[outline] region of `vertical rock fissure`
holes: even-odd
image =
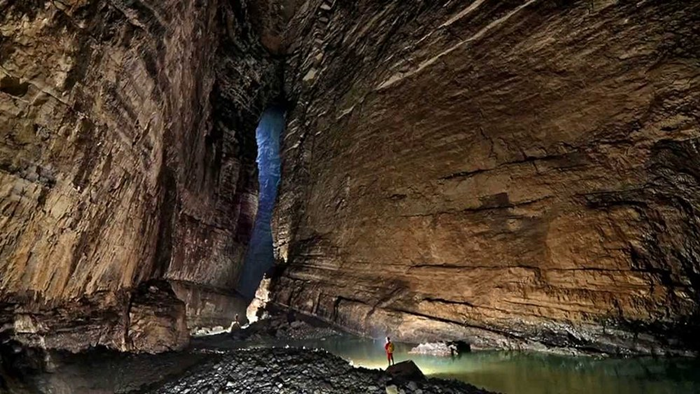
[[[271,229],[271,218],[276,199],[280,176],[280,140],[285,124],[285,109],[280,106],[272,106],[265,111],[256,130],[256,138],[258,150],[257,163],[259,172],[258,176],[260,188],[258,208],[253,233],[245,259],[242,273],[238,285],[238,289],[249,301],[254,298],[255,292],[266,271],[274,265],[273,244]]]

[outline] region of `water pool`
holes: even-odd
[[[683,358],[629,358],[625,359],[604,357],[568,356],[529,352],[481,351],[464,354],[460,357],[450,358],[408,354],[411,346],[404,344],[396,344],[395,362],[411,359],[430,377],[451,378],[461,380],[486,389],[507,394],[552,394],[556,393],[589,394],[666,394],[700,393],[700,360]],[[282,343],[269,343],[265,345],[285,345],[312,348],[321,348],[351,361],[354,365],[370,368],[386,368],[386,360],[382,341],[344,336],[317,340],[286,341]]]

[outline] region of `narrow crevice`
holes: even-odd
[[[259,193],[258,208],[252,236],[249,245],[244,262],[243,270],[237,286],[238,291],[248,300],[253,300],[257,288],[266,272],[274,265],[273,241],[271,230],[271,224],[272,214],[276,200],[281,171],[280,142],[285,124],[285,108],[280,105],[273,105],[264,112],[256,132],[256,138],[258,150],[257,163],[258,167]]]

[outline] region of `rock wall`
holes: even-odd
[[[237,289],[242,272],[245,254],[252,234],[258,203],[258,176],[256,160],[257,152],[255,133],[260,117],[269,104],[279,101],[282,87],[281,59],[274,59],[263,45],[250,15],[266,2],[223,2],[216,5],[220,28],[217,55],[194,73],[203,75],[212,68],[215,78],[210,95],[212,124],[204,137],[183,144],[200,144],[189,160],[182,161],[179,168],[187,173],[188,187],[181,199],[182,208],[176,220],[173,249],[166,277],[175,284],[174,289],[180,298],[188,301],[188,320],[190,328],[198,326],[228,326],[237,314],[244,317],[247,303]]]
[[[190,300],[186,289],[196,289],[197,297],[215,303],[237,303],[234,289],[257,206],[257,180],[255,174],[255,124],[267,101],[279,90],[277,63],[268,56],[251,31],[246,2],[166,0],[111,1],[99,0],[28,1],[0,0],[0,162],[0,324],[3,332],[14,331],[15,338],[30,345],[75,350],[98,344],[124,350],[158,351],[185,345],[185,306],[162,278],[170,281],[183,300]],[[230,321],[234,311],[218,314],[211,305],[201,301],[186,308],[192,325],[200,319]]]
[[[467,339],[475,347],[546,348],[619,353],[680,353],[698,348],[700,269],[700,167],[697,160],[700,143],[700,3],[683,1],[525,1],[349,2],[305,1],[289,26],[290,57],[286,67],[286,86],[297,104],[290,116],[285,140],[282,182],[275,221],[276,251],[285,269],[272,285],[274,302],[310,313],[367,335],[387,335],[409,341]]]
[[[29,345],[75,350],[98,344],[124,350],[157,351],[184,346],[186,325],[227,325],[245,306],[235,290],[258,204],[254,130],[260,114],[284,89],[293,103],[284,144],[283,180],[275,221],[276,249],[283,271],[271,284],[271,300],[371,336],[389,334],[403,340],[467,339],[476,347],[565,348],[607,352],[678,353],[697,348],[700,234],[698,190],[700,3],[684,1],[563,0],[342,2],[326,0],[204,1],[170,0],[0,0],[0,273],[0,330]]]

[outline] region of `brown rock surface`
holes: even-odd
[[[167,284],[160,286],[146,283],[139,288],[132,298],[128,309],[129,324],[127,332],[127,339],[131,349],[138,351],[159,352],[180,348],[187,345],[189,341],[185,309],[185,303],[178,299]]]
[[[608,352],[675,352],[699,347],[696,337],[700,278],[699,167],[697,159],[700,130],[700,3],[680,1],[474,1],[464,2],[307,2],[293,20],[288,39],[292,44],[285,82],[297,103],[290,119],[285,141],[282,183],[275,222],[276,250],[286,269],[273,285],[273,300],[367,334],[413,341],[467,339],[476,347],[574,348]]]
[[[363,333],[412,341],[466,339],[475,347],[573,348],[609,352],[679,352],[700,347],[696,338],[700,276],[698,148],[700,108],[700,3],[687,1],[519,0],[348,2],[321,0],[207,1],[157,0],[0,0],[0,332],[10,331],[25,344],[74,350],[97,344],[124,350],[156,351],[183,346],[185,325],[226,325],[245,308],[235,290],[257,206],[254,130],[260,113],[285,89],[294,105],[286,131],[282,185],[275,222],[278,255],[285,264],[270,288],[272,300]]]
[[[153,304],[139,299],[138,286],[152,279],[169,278],[180,296],[209,301],[191,305],[186,312],[195,323],[201,318],[227,325],[234,314],[246,311],[234,289],[255,214],[257,199],[254,132],[258,115],[279,88],[277,66],[249,31],[247,10],[226,3],[173,0],[106,1],[102,0],[24,1],[0,1],[0,245],[0,300],[4,305],[0,323],[14,325],[17,338],[28,343],[77,350],[96,344],[122,349],[156,351],[181,345],[185,309],[167,289]]]

